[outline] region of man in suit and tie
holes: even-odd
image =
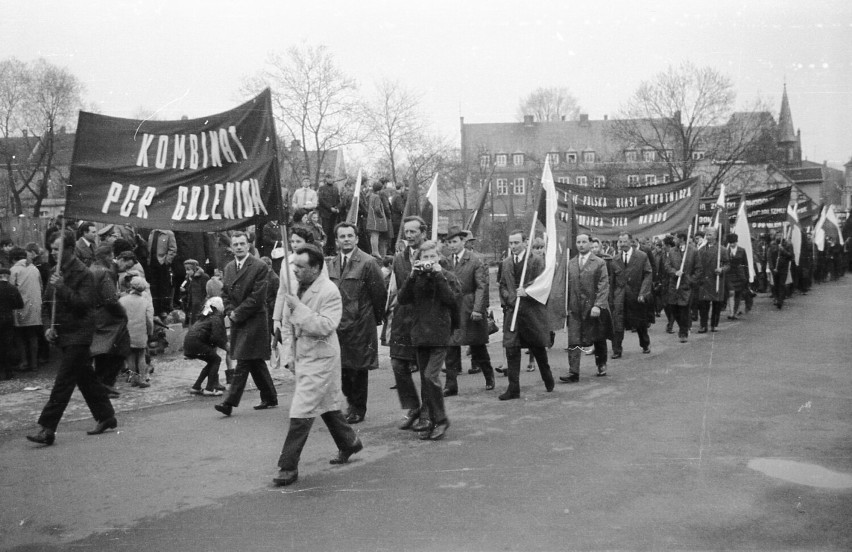
[[[450,270],[459,281],[461,296],[459,304],[459,328],[454,332],[452,341],[447,350],[446,363],[447,373],[444,396],[458,395],[457,376],[462,369],[461,360],[461,346],[470,345],[472,367],[470,373],[482,372],[485,378],[486,390],[495,389],[494,377],[487,345],[489,340],[488,327],[489,275],[487,267],[478,254],[464,248],[466,243],[470,237],[470,233],[459,226],[451,226],[448,231],[446,242],[450,253],[449,264]]]
[[[753,299],[749,286],[749,276],[748,259],[745,250],[738,246],[738,235],[734,233],[729,233],[727,237],[728,246],[729,269],[726,280],[729,289],[733,295],[733,312],[727,317],[734,321],[741,313],[739,309],[741,301],[745,301],[745,312],[748,313],[752,309]]]
[[[622,346],[625,329],[636,330],[643,353],[650,353],[650,340],[648,332],[649,318],[654,316],[652,308],[652,285],[653,273],[649,259],[645,252],[632,246],[632,236],[626,232],[619,235],[618,242],[619,251],[612,262],[620,270],[616,271],[618,276],[613,279],[611,292],[614,299],[612,316],[613,320],[613,359],[621,358],[623,350]]]
[[[80,236],[75,245],[75,254],[87,267],[91,266],[95,260],[95,252],[97,237],[97,231],[95,223],[91,222],[85,222],[81,224],[79,231]]]
[[[271,343],[266,310],[268,280],[266,275],[269,269],[265,262],[250,255],[247,234],[237,230],[230,238],[235,259],[226,265],[223,277],[223,296],[226,317],[230,322],[230,357],[238,362],[235,373],[222,403],[215,405],[215,409],[229,417],[233,408],[239,406],[249,373],[260,392],[261,403],[254,407],[257,411],[278,406],[277,393],[266,363],[271,354]]]
[[[366,414],[368,391],[368,371],[378,368],[378,344],[376,327],[381,324],[387,297],[383,276],[378,262],[357,247],[357,228],[349,222],[340,222],[334,228],[333,233],[335,237],[338,253],[328,259],[328,273],[331,280],[339,289],[343,304],[343,314],[337,330],[337,336],[341,347],[342,391],[348,402],[347,423],[354,424],[362,422]]]
[[[499,284],[500,297],[504,315],[503,320],[503,345],[505,350],[509,383],[506,391],[499,396],[500,400],[520,399],[519,379],[522,347],[529,349],[536,361],[547,392],[551,392],[555,386],[548,360],[547,349],[551,344],[548,313],[545,305],[528,296],[524,288],[532,282],[544,269],[544,259],[538,256],[532,255],[527,259],[527,237],[522,230],[513,230],[509,236],[509,253],[502,263],[501,276]],[[512,331],[513,314],[517,307],[518,311],[515,327]],[[527,265],[526,273],[522,274],[525,261]]]
[[[579,381],[580,363],[582,356],[582,349],[611,336],[611,319],[608,311],[609,291],[609,278],[605,261],[591,252],[591,241],[589,234],[579,233],[576,239],[578,255],[568,261],[567,276],[568,297],[567,304],[569,361],[568,374],[560,377],[562,383],[575,383]],[[606,376],[606,353],[604,348],[602,358],[598,356],[598,347],[596,347],[597,376]]]
[[[718,244],[718,230],[714,228],[708,228],[706,234],[706,245],[698,251],[696,263],[697,267],[697,276],[696,281],[700,326],[699,333],[707,333],[709,324],[711,331],[715,332],[718,325],[721,311],[724,307],[726,300],[726,280],[725,276],[729,268],[728,252]]]

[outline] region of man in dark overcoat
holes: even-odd
[[[509,253],[502,263],[499,291],[503,310],[503,344],[507,360],[507,368],[509,383],[505,392],[499,396],[500,400],[520,399],[520,387],[519,383],[521,355],[521,348],[528,348],[535,359],[547,391],[551,392],[555,384],[549,364],[547,350],[551,343],[547,306],[526,295],[525,289],[544,269],[544,259],[532,254],[526,260],[527,268],[522,280],[523,267],[527,253],[527,237],[522,230],[513,230],[509,236]],[[514,332],[511,325],[516,306],[518,311]]]
[[[693,290],[697,281],[697,256],[694,247],[688,242],[686,233],[678,233],[673,247],[670,247],[664,267],[668,280],[666,302],[674,320],[678,326],[678,335],[681,343],[686,343],[688,339],[690,322],[690,302]]]
[[[632,236],[628,233],[622,233],[618,239],[618,252],[613,260],[617,276],[611,279],[614,296],[620,297],[621,303],[613,308],[613,359],[621,358],[623,350],[622,346],[625,329],[636,330],[643,353],[650,353],[650,338],[647,329],[654,316],[652,288],[653,272],[650,261],[646,253],[640,249],[632,247]]]
[[[778,309],[783,308],[783,304],[786,297],[786,282],[790,264],[794,256],[792,248],[785,240],[778,236],[770,246],[767,256],[768,263],[767,263],[772,279],[772,286],[773,302]]]
[[[728,249],[729,269],[726,275],[726,280],[729,292],[733,295],[733,311],[727,318],[734,320],[743,313],[739,311],[741,302],[745,302],[745,313],[750,312],[753,302],[753,298],[749,286],[749,281],[750,277],[749,272],[748,260],[746,252],[743,248],[738,246],[738,235],[735,233],[730,233],[727,237]]]
[[[230,417],[233,408],[239,406],[249,373],[260,393],[261,403],[253,408],[260,410],[276,407],[278,403],[277,393],[266,363],[271,357],[271,344],[266,305],[268,281],[267,274],[269,268],[263,261],[250,255],[247,235],[239,230],[231,236],[231,245],[235,258],[226,265],[223,276],[223,298],[226,316],[230,323],[230,343],[229,356],[238,362],[233,379],[222,403],[216,405],[214,409]]]
[[[577,235],[576,242],[578,255],[568,261],[567,274],[568,297],[567,302],[569,362],[568,373],[559,379],[564,383],[575,383],[579,381],[582,347],[587,347],[606,338],[611,331],[611,319],[608,311],[609,303],[609,278],[605,261],[591,252],[591,243],[589,234],[582,233]],[[601,357],[596,346],[597,376],[606,376],[606,350]]]
[[[697,257],[697,275],[696,280],[698,296],[697,294],[700,325],[699,333],[706,333],[708,329],[708,321],[711,331],[715,332],[719,322],[720,314],[726,303],[726,274],[729,269],[728,250],[720,247],[717,240],[718,232],[716,228],[708,228],[706,232],[706,245],[699,250]]]
[[[339,215],[340,194],[331,175],[327,173],[324,176],[324,184],[320,186],[317,193],[318,197],[317,209],[323,230],[327,238],[324,248],[324,254],[327,256],[334,255],[335,251],[334,244],[332,237]]]
[[[489,339],[488,328],[489,280],[488,268],[479,255],[465,248],[466,243],[470,236],[469,232],[458,226],[453,226],[448,229],[446,240],[450,255],[448,262],[449,269],[459,281],[461,296],[458,306],[459,318],[459,328],[454,332],[452,341],[448,348],[446,361],[447,373],[444,395],[449,396],[458,394],[457,377],[462,368],[461,355],[461,346],[470,345],[472,367],[470,373],[482,372],[485,378],[486,390],[494,389],[494,373],[487,348]]]
[[[336,224],[333,230],[338,251],[336,255],[327,259],[329,278],[339,289],[343,304],[343,314],[337,330],[337,334],[341,349],[342,391],[348,402],[347,422],[351,424],[363,422],[367,408],[369,370],[378,369],[378,343],[376,327],[381,324],[387,296],[381,269],[377,261],[357,247],[357,227],[347,221]]]

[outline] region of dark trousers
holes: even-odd
[[[349,414],[355,413],[362,416],[366,415],[368,394],[368,379],[369,371],[365,369],[360,370],[342,369],[342,393],[346,397],[349,407]]]
[[[507,360],[507,375],[509,382],[509,390],[519,392],[520,388],[519,384],[521,360],[521,347],[506,347],[505,352]],[[545,347],[529,347],[529,351],[535,359],[542,379],[546,384],[553,379],[548,359],[547,350]]]
[[[296,471],[299,463],[300,457],[310,432],[315,418],[291,418],[288,432],[277,464],[281,470]],[[357,436],[340,411],[336,410],[324,413],[320,415],[339,450],[346,451],[352,448],[358,440]]]
[[[326,242],[323,249],[326,256],[333,256],[336,252],[336,241],[334,237],[334,230],[337,220],[336,216],[330,217],[321,217],[321,225],[326,237]]]
[[[709,319],[710,328],[714,328],[718,326],[721,312],[725,306],[725,302],[711,301],[705,301],[703,300],[698,302],[700,321],[700,325],[702,329],[707,328]]]
[[[446,389],[454,391],[458,391],[457,376],[462,370],[461,346],[447,346],[446,363]],[[493,382],[493,371],[489,354],[486,345],[470,345],[472,365],[480,367],[485,378],[486,384]]]
[[[98,380],[104,385],[111,388],[115,386],[117,378],[125,363],[125,357],[118,355],[104,354],[93,357],[95,374]]]
[[[773,274],[774,280],[773,286],[772,288],[774,301],[777,306],[782,307],[787,294],[787,288],[786,281],[788,272],[780,270]]]
[[[150,290],[152,297],[155,316],[165,313],[170,313],[172,309],[172,298],[173,292],[171,271],[169,265],[160,265],[155,254],[151,258],[149,270],[150,274]]]
[[[650,339],[648,331],[648,323],[637,325],[636,330],[639,340],[639,344],[641,348],[650,347]],[[624,328],[614,331],[612,342],[613,346],[612,347],[614,353],[622,353],[623,348],[622,346],[625,333]]]
[[[39,334],[42,333],[42,326],[22,326],[14,328],[15,339],[17,348],[20,354],[21,364],[26,366],[26,370],[36,370],[38,366],[38,352]]]
[[[96,379],[90,356],[88,345],[70,345],[62,348],[62,358],[49,399],[38,420],[38,424],[47,429],[55,431],[76,387],[78,387],[95,420],[99,422],[106,420],[114,416],[114,410],[108,397],[106,388]]]
[[[744,302],[746,311],[747,312],[751,311],[753,304],[753,298],[750,289],[746,288],[745,290],[739,291],[734,291],[733,310],[734,315],[738,315],[741,302]]]
[[[413,410],[421,408],[421,398],[414,383],[411,373],[411,365],[415,363],[413,361],[396,358],[391,358],[391,362],[398,395],[402,409]]]
[[[607,363],[608,353],[608,349],[606,339],[593,342],[593,344],[596,366],[599,368],[605,367]],[[569,363],[569,375],[575,375],[579,376],[581,359],[584,353],[579,347],[572,347],[569,351],[568,359]]]
[[[223,401],[224,404],[234,407],[238,407],[250,374],[260,393],[261,401],[273,404],[278,404],[277,393],[272,378],[265,361],[261,359],[249,359],[245,360],[237,360],[237,364],[233,379]]]
[[[14,355],[15,350],[14,345],[14,330],[13,326],[9,325],[0,327],[0,377],[7,378],[12,378]]]
[[[679,337],[688,337],[690,325],[690,305],[669,304],[674,320],[678,326],[678,333]]]
[[[416,346],[416,359],[421,379],[421,392],[432,423],[436,424],[444,422],[447,418],[444,406],[442,383],[440,378],[441,370],[446,360],[446,347]]]
[[[199,389],[206,378],[207,381],[206,390],[211,391],[215,390],[219,385],[218,373],[222,359],[217,353],[213,352],[206,354],[187,355],[187,358],[197,359],[205,361],[206,365],[202,369],[193,387],[195,389]]]

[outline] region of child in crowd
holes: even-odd
[[[189,329],[184,340],[184,353],[187,358],[204,360],[206,364],[202,369],[196,381],[189,392],[196,395],[219,396],[223,394],[224,387],[219,385],[218,373],[222,358],[216,353],[216,348],[227,349],[227,338],[223,316],[224,306],[221,297],[211,297],[206,301],[198,319]],[[201,386],[205,379],[208,383],[203,391]]]
[[[145,360],[148,338],[153,332],[154,327],[153,316],[153,304],[142,295],[148,288],[148,284],[141,276],[136,276],[131,279],[129,284],[130,292],[119,299],[127,314],[128,322],[127,328],[130,335],[131,352],[127,358],[128,369],[131,373],[133,387],[148,388],[148,370]]]

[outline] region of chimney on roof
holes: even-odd
[[[26,129],[22,129],[21,131],[22,135],[24,138],[28,137],[28,130]]]
[[[580,122],[580,126],[587,127],[589,126],[589,115],[587,114],[582,114],[581,112],[579,122]]]
[[[826,167],[827,167],[827,160],[824,160],[823,162],[823,166]]]
[[[608,115],[606,114],[604,114],[603,119],[605,121],[609,120],[608,119]]]
[[[566,115],[561,115],[560,119],[561,119],[562,122],[565,122],[566,120]]]
[[[673,115],[672,119],[678,124],[681,124],[682,115],[680,110],[676,110]]]
[[[64,135],[66,132],[66,128],[63,124],[61,127],[60,125],[59,133],[60,135]]]
[[[534,116],[532,115],[524,115],[524,126],[533,126],[534,122]]]
[[[299,140],[292,140],[290,146],[290,151],[293,153],[299,152],[301,149],[301,144]]]

